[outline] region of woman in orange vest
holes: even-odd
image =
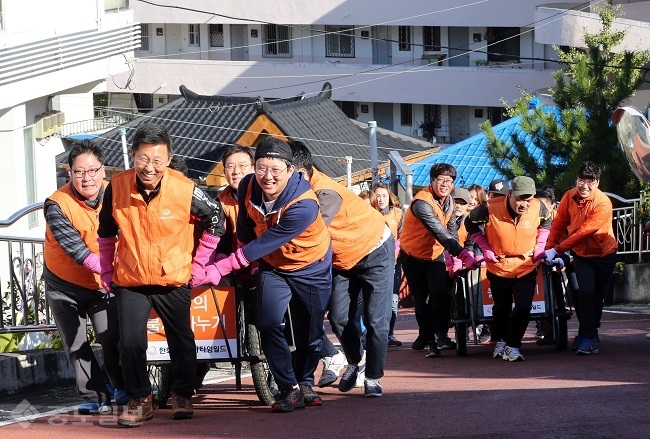
[[[105,191],[104,203],[100,213],[98,235],[102,284],[107,291],[115,291],[120,324],[120,359],[123,367],[126,389],[131,399],[126,409],[117,419],[119,426],[136,427],[153,417],[151,386],[146,369],[147,323],[152,308],[157,312],[164,325],[170,354],[173,384],[171,400],[173,419],[185,419],[194,415],[191,397],[194,392],[196,369],[196,348],[190,318],[190,279],[195,284],[201,284],[205,278],[205,266],[224,232],[225,216],[220,203],[211,199],[207,194],[179,172],[168,169],[173,153],[171,137],[163,126],[144,122],[135,132],[131,149],[133,168],[114,176]],[[192,264],[194,244],[194,224],[202,222],[205,228]]]
[[[486,262],[487,276],[494,301],[492,335],[497,341],[492,357],[512,361],[524,361],[524,356],[520,353],[521,342],[530,320],[530,313],[536,285],[538,263],[544,256],[544,251],[551,221],[549,210],[535,197],[536,189],[534,181],[530,177],[519,176],[514,178],[506,196],[493,198],[474,209],[465,223],[468,232],[476,244],[480,246]],[[515,305],[512,309],[513,297]]]
[[[573,256],[574,266],[578,288],[576,312],[579,323],[579,331],[572,346],[580,356],[599,353],[598,328],[600,324],[605,290],[612,275],[617,259],[617,241],[612,228],[613,209],[609,197],[598,188],[601,170],[597,164],[588,161],[583,163],[578,170],[575,188],[567,191],[560,202],[547,244],[545,260],[550,263],[557,259],[559,255],[570,250]]]
[[[46,295],[69,362],[75,372],[77,391],[86,402],[77,407],[80,414],[94,414],[109,410],[111,395],[103,378],[101,368],[92,350],[86,334],[86,320],[90,319],[98,341],[102,347],[105,370],[115,390],[114,397],[117,404],[128,403],[118,352],[119,334],[116,298],[101,288],[100,279],[99,251],[97,241],[98,214],[104,197],[104,157],[102,149],[87,139],[73,143],[68,156],[71,180],[49,197],[44,204],[46,227],[43,276],[47,284]]]
[[[392,302],[392,311],[388,339],[388,346],[401,346],[402,342],[395,337],[394,330],[397,315],[402,272],[401,261],[398,257],[400,246],[399,239],[401,234],[403,214],[400,204],[399,198],[391,191],[389,186],[385,183],[380,182],[375,184],[372,190],[376,197],[378,205],[378,209],[382,214],[394,237],[395,241],[396,260],[394,272],[394,278]]]
[[[466,267],[472,269],[477,267],[477,262],[471,254],[459,244],[455,221],[451,221],[455,211],[454,201],[451,194],[456,176],[456,170],[452,165],[445,163],[437,163],[432,166],[430,172],[430,185],[416,194],[405,215],[401,239],[401,256],[404,273],[415,304],[415,312],[419,330],[418,336],[411,346],[413,350],[423,350],[428,344],[429,348],[425,356],[429,358],[441,356],[435,338],[436,332],[448,318],[448,306],[447,274],[443,251],[447,250],[452,256],[459,257]]]

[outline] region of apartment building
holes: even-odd
[[[553,85],[552,72],[560,68],[552,45],[580,46],[583,26],[595,30],[600,22],[592,7],[602,5],[604,1],[576,2],[549,5],[539,0],[455,0],[431,2],[408,0],[393,2],[327,0],[316,2],[301,0],[290,2],[278,0],[261,3],[254,1],[188,1],[179,6],[170,0],[160,0],[153,2],[131,1],[136,19],[141,22],[142,38],[132,73],[119,75],[109,82],[110,106],[143,113],[178,96],[180,84],[205,95],[261,96],[268,99],[317,94],[326,80],[333,85],[332,97],[349,116],[362,122],[376,120],[381,127],[412,136],[436,139],[438,143],[455,143],[479,132],[479,124],[488,119],[497,124],[503,117],[501,98],[511,101],[520,96],[519,87],[532,91],[543,90]],[[637,36],[648,33],[648,22],[637,21],[637,14],[631,14],[635,19],[620,20],[620,25],[631,30],[627,47],[639,46]],[[638,3],[638,9],[650,9],[647,1]]]
[[[54,2],[42,0],[36,1],[0,0],[0,149],[2,156],[0,163],[0,186],[3,192],[0,207],[0,219],[4,220],[18,210],[32,203],[44,201],[56,188],[55,156],[65,150],[59,135],[66,124],[93,119],[93,94],[104,91],[106,78],[129,70],[129,62],[133,57],[133,51],[140,43],[139,26],[134,24],[132,11],[127,9],[126,0],[66,0]],[[8,229],[2,229],[2,235],[43,237],[44,231],[43,212],[34,212]]]

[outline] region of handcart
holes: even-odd
[[[477,327],[481,324],[488,324],[493,321],[492,312],[493,301],[485,269],[481,268],[471,271],[465,270],[457,274],[455,292],[452,304],[450,324],[455,327],[455,336],[457,355],[464,357],[467,353],[467,331],[471,328],[469,342],[478,345]],[[566,272],[559,267],[542,264],[538,271],[537,284],[531,310],[531,321],[544,320],[548,321],[556,348],[562,350],[567,349],[568,339],[567,321],[571,318],[573,311]]]
[[[217,361],[230,362],[235,368],[235,381],[236,389],[241,390],[241,380],[242,362],[249,362],[254,387],[259,400],[266,405],[273,404],[279,392],[262,351],[259,333],[256,326],[255,308],[252,297],[252,290],[242,287],[221,287],[202,286],[193,288],[191,298],[191,321],[197,349],[197,362],[211,363]],[[152,311],[147,327],[148,344],[147,355],[147,363],[149,378],[151,382],[153,402],[156,408],[164,408],[170,395],[172,377],[169,350],[160,318]],[[288,340],[291,348],[295,350],[290,309],[287,309]]]

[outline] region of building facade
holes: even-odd
[[[375,119],[380,127],[411,136],[429,139],[435,137],[438,143],[455,143],[479,132],[479,124],[489,119],[495,124],[503,119],[503,99],[510,101],[520,96],[518,86],[529,91],[543,90],[553,85],[552,72],[560,68],[552,45],[580,45],[583,25],[599,24],[598,16],[591,9],[603,1],[566,3],[560,8],[539,0],[511,0],[425,2],[410,0],[378,4],[372,0],[268,1],[262,7],[255,1],[225,1],[216,3],[205,0],[186,1],[180,7],[170,0],[160,0],[156,4],[132,2],[136,20],[142,23],[142,44],[136,55],[134,73],[118,75],[108,83],[111,107],[128,111],[146,111],[164,104],[177,96],[178,87],[183,84],[201,94],[283,98],[301,94],[316,95],[325,80],[333,84],[332,96],[349,117],[365,122]],[[648,31],[648,22],[621,21],[621,26],[631,27],[633,36]]]
[[[105,91],[106,78],[129,70],[133,57],[133,50],[140,45],[139,26],[134,24],[133,11],[129,10],[125,0],[78,0],[23,2],[16,0],[0,0],[0,148],[2,155],[0,162],[0,185],[3,189],[0,207],[0,218],[4,220],[19,209],[36,202],[41,202],[56,189],[55,156],[64,150],[60,134],[67,124],[90,120],[95,117],[93,99],[94,93]],[[35,212],[7,229],[1,230],[1,235],[44,237],[43,212]]]

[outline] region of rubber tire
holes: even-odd
[[[167,403],[171,390],[172,373],[171,372],[171,364],[149,364],[147,368],[149,378],[152,388],[152,402],[154,409],[161,409],[165,407]]]
[[[276,401],[276,397],[279,393],[273,377],[269,369],[268,364],[264,359],[260,361],[251,361],[250,365],[254,388],[259,400],[266,405],[270,405]],[[263,355],[262,352],[259,333],[255,325],[251,324],[246,324],[246,343],[248,354],[252,357],[259,357]]]
[[[457,356],[467,356],[467,341],[466,337],[467,331],[467,323],[456,323],[455,326],[456,335],[455,333],[456,348],[456,352]]]
[[[568,345],[568,318],[565,316],[556,316],[554,319],[557,326],[556,335],[557,333],[556,348],[558,350],[566,350]]]

